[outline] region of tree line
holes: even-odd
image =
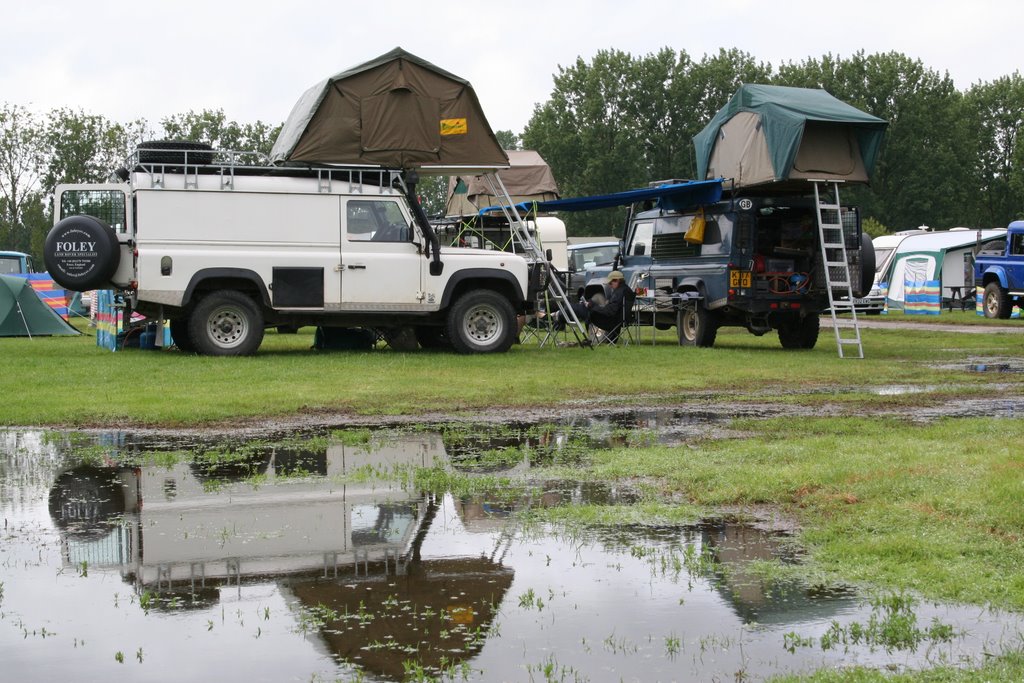
[[[841,100],[889,122],[872,185],[844,190],[844,198],[860,206],[873,234],[916,227],[1001,227],[1024,214],[1024,148],[1017,139],[1024,124],[1024,79],[1017,73],[958,91],[951,79],[900,53],[855,54],[847,59],[831,55],[773,66],[735,48],[697,59],[668,47],[639,57],[613,48],[557,70],[550,98],[536,106],[523,132],[497,131],[497,137],[505,147],[535,149],[549,162],[564,197],[598,194],[640,187],[654,180],[695,178],[695,162],[692,139],[728,100],[741,83],[761,83],[825,89]],[[39,115],[20,104],[0,104],[0,248],[39,254],[52,220],[52,194],[57,183],[104,182],[138,142],[156,139],[192,140],[219,148],[269,153],[282,124],[232,122],[221,110],[194,111],[165,118],[155,127],[142,119],[122,124],[85,111],[63,108]],[[566,216],[571,235],[619,234],[622,212],[608,211]],[[430,214],[443,211],[446,179],[435,179],[420,186]]]
[[[241,124],[227,119],[223,111],[206,110],[167,117],[155,127],[142,118],[125,124],[112,121],[103,116],[63,107],[40,115],[21,105],[5,103],[0,106],[0,249],[32,253],[40,264],[43,241],[53,222],[52,198],[55,187],[62,183],[99,183],[109,181],[113,171],[121,165],[139,142],[160,139],[187,140],[206,143],[218,148],[269,154],[281,126],[261,122]]]
[[[1024,122],[1024,82],[1018,72],[958,92],[951,79],[900,53],[856,54],[846,59],[830,55],[773,67],[736,48],[694,60],[684,51],[667,48],[640,57],[616,50],[601,51],[591,60],[559,68],[549,100],[537,105],[521,137],[523,147],[537,150],[551,166],[564,197],[598,194],[645,186],[648,182],[666,179],[695,179],[696,163],[692,139],[744,82],[824,89],[837,98],[889,122],[871,187],[843,190],[843,198],[859,205],[875,234],[918,227],[1003,227],[1024,213],[1024,146],[1016,143]],[[622,215],[611,210],[603,215],[569,215],[570,234],[616,234]]]

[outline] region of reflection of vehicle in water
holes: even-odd
[[[386,555],[397,560],[406,552],[427,507],[424,497],[386,479],[390,473],[400,478],[402,466],[429,466],[443,450],[439,437],[416,437],[412,444],[400,440],[375,448],[336,444],[319,453],[280,450],[206,467],[180,463],[169,467],[153,466],[120,470],[84,467],[63,474],[51,491],[51,514],[64,533],[65,562],[117,567],[140,587],[167,587],[176,582],[237,581],[247,576],[291,574],[385,559]],[[376,476],[353,478],[362,471]]]
[[[421,559],[420,549],[438,508],[438,499],[407,487],[410,468],[429,467],[446,457],[440,434],[397,435],[382,443],[353,445],[333,443],[323,451],[274,449],[223,462],[130,468],[79,466],[60,475],[51,489],[50,513],[61,532],[65,564],[115,568],[141,592],[180,597],[180,608],[202,607],[218,600],[224,587],[272,578],[299,613],[300,624],[307,613],[314,615],[321,638],[335,656],[391,679],[400,680],[409,647],[416,651],[420,666],[444,667],[472,655],[482,647],[497,609],[513,580],[513,571],[492,555]]]

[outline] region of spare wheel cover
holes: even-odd
[[[115,231],[102,221],[92,216],[80,215],[65,218],[51,229],[44,243],[44,263],[53,280],[67,289],[75,291],[85,291],[107,287],[120,262],[120,247]]]

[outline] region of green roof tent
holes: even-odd
[[[469,82],[397,47],[382,56],[321,81],[303,94],[292,110],[271,152],[271,162],[280,165],[312,164],[373,165],[387,168],[442,172],[452,168],[493,169],[507,167],[509,162],[484,115],[474,90]]]
[[[698,179],[731,178],[735,188],[806,179],[841,180],[850,183],[867,183],[872,175],[887,122],[844,103],[823,90],[766,85],[749,84],[742,86],[694,139]]]
[[[559,191],[551,169],[538,152],[531,150],[505,150],[511,167],[496,172],[506,188],[514,204],[559,200]],[[489,185],[481,175],[451,175],[449,182],[446,216],[469,216],[476,215],[480,209],[498,205]]]
[[[26,278],[4,275],[0,275],[0,337],[71,335],[81,334],[44,302],[39,297]]]

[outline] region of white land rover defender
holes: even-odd
[[[506,352],[517,336],[517,314],[524,313],[544,283],[544,263],[534,267],[521,256],[501,251],[441,247],[415,196],[415,172],[368,167],[311,166],[303,168],[242,164],[237,153],[219,152],[195,143],[163,142],[142,144],[118,173],[121,183],[60,185],[55,190],[55,224],[45,241],[45,263],[54,280],[71,290],[114,289],[122,291],[128,309],[168,323],[175,343],[180,349],[211,355],[242,355],[257,352],[267,327],[326,326],[391,330],[410,327],[423,347],[449,346],[462,353]]]

